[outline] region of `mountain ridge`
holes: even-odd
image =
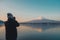
[[[60,23],[60,21],[54,20],[43,18],[42,19],[38,19],[27,21],[29,22],[23,22],[26,23]]]

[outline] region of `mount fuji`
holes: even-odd
[[[37,19],[31,20],[27,22],[24,23],[60,23],[60,21],[48,19],[44,18],[39,18],[41,19]]]

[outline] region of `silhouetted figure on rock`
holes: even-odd
[[[5,23],[6,33],[6,40],[17,40],[17,31],[16,27],[20,26],[19,25],[19,23],[15,20],[15,16],[14,18],[13,15],[10,13],[7,14],[8,19]]]

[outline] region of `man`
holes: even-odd
[[[5,22],[6,34],[6,40],[17,40],[17,31],[16,27],[20,26],[19,25],[19,23],[15,20],[15,16],[14,18],[13,15],[10,13],[8,13],[7,16],[8,20]]]

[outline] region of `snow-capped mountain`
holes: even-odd
[[[52,20],[44,18],[40,19],[37,19],[26,22],[27,23],[60,23],[60,21]]]

